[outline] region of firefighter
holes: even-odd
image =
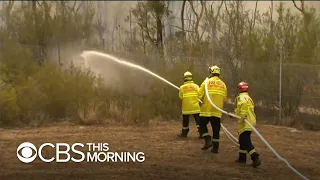
[[[251,138],[252,128],[243,120],[246,119],[254,126],[256,125],[256,116],[254,110],[254,103],[248,93],[249,90],[248,83],[244,82],[240,82],[238,85],[239,93],[236,98],[235,103],[236,103],[235,114],[241,117],[242,118],[238,120],[239,128],[238,134],[239,136],[239,145],[240,143],[239,151],[239,155],[238,160],[234,161],[237,163],[246,163],[247,157],[247,152],[251,157],[253,167],[257,167],[261,165],[261,161],[259,157],[259,155],[256,151],[251,141]]]
[[[198,94],[198,99],[204,99],[201,107],[200,116],[200,130],[205,141],[204,146],[200,149],[204,150],[208,149],[212,146],[211,153],[218,153],[219,149],[220,129],[220,125],[222,114],[219,110],[212,106],[207,98],[205,90],[205,80],[201,85]],[[209,95],[214,104],[223,110],[224,105],[227,95],[227,89],[226,85],[220,78],[220,68],[217,66],[209,67],[209,72],[208,87]],[[212,140],[208,133],[207,124],[210,122],[212,128],[213,134]]]
[[[188,71],[186,72],[185,72],[183,76],[184,78],[184,84],[180,86],[179,93],[179,97],[182,101],[182,111],[183,121],[182,125],[183,125],[181,134],[178,134],[179,137],[187,137],[187,136],[189,132],[189,115],[193,115],[194,118],[197,126],[198,132],[200,135],[199,126],[199,119],[200,107],[198,98],[198,94],[199,86],[193,82],[193,74]],[[201,138],[201,136],[198,137]]]

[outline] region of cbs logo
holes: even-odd
[[[55,160],[57,162],[67,162],[71,159],[74,162],[82,162],[85,158],[85,154],[82,152],[76,149],[76,146],[84,147],[84,145],[80,143],[76,143],[71,146],[69,144],[65,143],[56,143],[55,145],[51,143],[45,143],[39,146],[38,150],[35,145],[29,142],[25,142],[21,144],[20,144],[17,149],[17,156],[20,161],[24,163],[30,163],[34,161],[37,157],[38,156],[40,160],[47,163],[51,162]],[[44,158],[42,154],[42,150],[47,146],[48,146],[55,149],[55,156],[48,159]],[[75,153],[79,155],[81,155],[81,159],[76,159],[69,154],[70,150]],[[67,155],[66,159],[61,158],[60,155]],[[67,148],[65,149],[67,150],[60,149],[63,147]],[[34,150],[34,156],[33,154],[32,156],[33,152]]]
[[[21,144],[20,144],[17,149],[17,156],[20,161],[24,163],[29,163],[35,160],[37,156],[37,149],[34,144],[33,144],[29,142],[25,142]],[[33,152],[31,151],[35,151],[35,154],[33,155],[32,156]],[[21,151],[21,156],[19,153],[20,149]]]

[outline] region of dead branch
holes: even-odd
[[[218,19],[219,19],[221,9],[223,5],[223,1],[221,1],[221,3],[218,8],[218,10],[216,14],[217,15],[214,15],[213,6],[214,1],[211,5],[210,8],[210,13],[212,13],[212,17],[211,15],[210,17],[206,6],[205,7],[205,13],[208,19],[210,24],[212,25],[211,28],[212,32],[216,32]],[[201,37],[202,39],[202,36]]]
[[[219,16],[220,16],[220,11],[222,7],[223,3],[223,1],[221,1],[221,3],[219,7],[218,6],[218,11],[215,18],[215,21],[217,21]]]
[[[39,1],[36,1],[39,6],[44,10],[45,10],[43,6],[41,5]]]
[[[253,20],[252,29],[255,27],[256,15],[257,10],[258,0],[257,0],[255,6],[254,15]]]
[[[220,13],[221,9],[223,5],[223,1],[221,1],[221,3],[218,8],[218,10],[215,16],[213,15],[215,17],[209,16],[209,14],[206,5],[205,8],[205,13],[208,18],[209,18],[209,21],[212,25],[213,23],[213,28],[216,28],[216,26]],[[210,13],[213,13],[213,6],[212,8],[213,2],[210,7]]]
[[[73,12],[74,11],[77,1],[75,1],[72,7]]]
[[[76,13],[78,13],[81,8],[82,8],[83,4],[84,3],[80,3],[78,6],[78,7],[75,12]]]
[[[73,5],[72,6],[72,7],[67,6],[67,7],[75,16],[77,14],[82,7],[83,6],[83,2],[80,2],[78,6],[77,5],[77,1],[75,1]]]
[[[183,35],[183,39],[185,39],[185,36],[184,32],[185,34],[184,20],[184,9],[185,11],[186,0],[183,0],[183,2],[181,12],[181,17],[180,15],[181,19],[181,30]]]
[[[146,34],[146,35],[152,44],[155,42],[155,39],[151,37],[148,27],[149,23],[148,25],[148,20],[146,19],[143,26],[144,28],[143,29]],[[149,16],[148,15],[148,11],[145,11],[145,17]]]
[[[174,25],[169,25],[171,26],[179,29],[182,30],[182,27],[181,27]],[[189,32],[195,32],[190,30],[185,29],[184,31]]]
[[[199,25],[204,12],[205,4],[205,2],[201,0],[200,2],[201,4],[201,9],[199,14],[195,11],[193,3],[193,1],[189,0],[188,1],[189,3],[192,10],[192,11],[196,17],[197,20],[194,27],[195,31],[196,40],[198,41],[202,40],[200,38],[198,27],[199,29]]]
[[[50,14],[50,13],[52,6],[50,3],[49,5],[47,1],[43,1],[42,4],[43,2],[43,10],[44,8],[45,17],[46,21],[48,21],[52,20],[52,18]]]
[[[295,1],[296,0],[292,0],[292,1],[294,4],[294,5],[296,8],[297,9],[301,12],[304,13],[304,0],[300,0],[301,4],[300,7],[298,7]]]
[[[213,10],[213,6],[214,2],[212,2],[210,6],[211,13]],[[222,0],[221,2],[223,2]]]
[[[203,28],[203,30],[200,36],[200,40],[201,40],[203,36],[205,31],[208,27],[208,23],[207,23],[203,26],[202,30]]]
[[[231,16],[227,6],[226,1],[224,1],[225,8],[226,12],[227,13],[230,18]]]
[[[271,0],[270,14],[270,31],[272,34],[273,30],[273,0]]]
[[[9,18],[11,10],[12,10],[14,3],[14,1],[13,0],[9,0],[9,2],[6,8],[7,19],[8,18]]]
[[[253,17],[250,21],[248,16],[248,20],[250,25],[249,30],[249,34],[251,34],[253,28],[255,27],[256,15],[257,10],[258,0],[257,0],[255,6],[254,14],[252,15]]]

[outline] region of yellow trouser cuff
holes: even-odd
[[[250,151],[249,154],[250,155],[251,155],[257,151],[254,149]]]
[[[219,142],[219,139],[212,139],[212,142]]]
[[[190,128],[188,127],[183,127],[182,129],[186,130]]]
[[[240,153],[246,154],[248,152],[245,150],[239,150],[239,154]]]
[[[209,134],[208,133],[204,133],[203,135],[202,133],[202,137],[208,136]]]

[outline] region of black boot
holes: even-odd
[[[181,134],[178,134],[178,137],[185,138],[186,138],[189,132],[189,129],[182,129],[182,130]]]
[[[212,153],[218,153],[219,151],[218,152],[219,148],[219,142],[212,142],[213,146],[211,150]]]
[[[253,167],[255,168],[261,165],[261,161],[262,162],[260,158],[259,159],[259,154],[255,152],[255,153],[252,154],[251,157],[253,163],[252,164]]]
[[[211,137],[212,136],[208,135],[204,137],[205,141],[205,143],[203,147],[202,146],[201,150],[206,150],[210,148],[211,146],[212,148],[212,144]]]
[[[246,153],[239,153],[239,155],[238,160],[234,161],[237,163],[244,164],[246,164],[246,158],[247,160],[246,155]]]

